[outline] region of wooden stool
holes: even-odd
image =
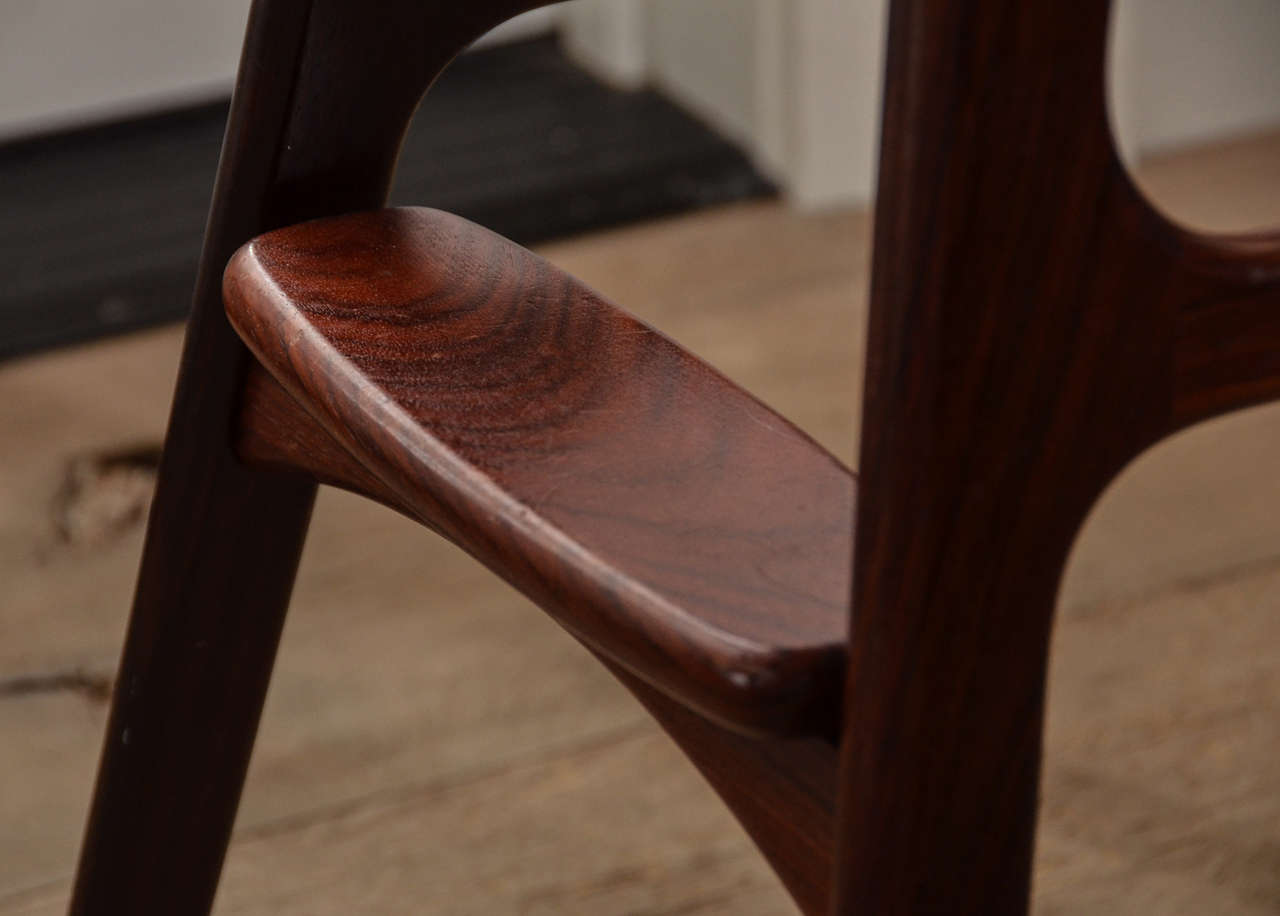
[[[257,0],[251,15],[136,597],[72,908],[75,914],[201,914],[211,906],[318,480],[354,490],[393,507],[460,545],[551,613],[635,693],[733,809],[805,913],[1024,913],[1028,904],[1048,645],[1058,578],[1079,524],[1107,482],[1142,449],[1196,420],[1280,395],[1280,241],[1205,237],[1173,226],[1142,200],[1116,156],[1104,106],[1108,2],[1028,4],[1020,0],[894,0],[891,14],[858,506],[850,472],[787,422],[670,341],[534,255],[466,221],[432,210],[381,210],[405,127],[428,84],[467,43],[535,1]]]

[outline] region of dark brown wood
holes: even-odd
[[[775,527],[799,516],[769,487],[833,473],[788,426],[574,283],[509,245],[436,216],[448,230],[408,258],[374,248],[404,241],[383,231],[402,217],[370,216],[334,223],[361,231],[291,263],[241,262],[289,281],[282,291],[238,276],[261,295],[238,319],[286,390],[252,362],[221,314],[218,276],[235,247],[267,228],[381,203],[405,124],[427,83],[469,39],[533,2],[257,0],[249,30],[157,497],[73,907],[75,913],[197,913],[207,911],[228,837],[316,479],[353,488],[436,526],[528,589],[601,654],[718,789],[807,913],[1024,913],[1028,899],[1048,646],[1057,581],[1079,523],[1104,485],[1135,455],[1173,429],[1280,394],[1280,238],[1212,239],[1175,227],[1148,207],[1117,160],[1105,115],[1103,75],[1109,3],[1031,4],[1015,0],[894,0],[891,16],[853,595],[838,762],[834,736],[765,739],[720,727],[705,715],[754,731],[828,732],[838,704],[822,681],[842,666],[828,611],[777,615],[778,606],[839,606],[825,578],[848,564],[838,559],[775,604],[775,568],[790,576],[824,564],[830,543],[794,558]],[[407,296],[395,278],[343,276],[336,254],[364,245],[367,257],[455,296]],[[729,468],[742,460],[765,480],[759,520],[723,499]],[[663,513],[687,499],[708,533],[731,532],[725,557]],[[652,542],[607,522],[618,504],[657,524]],[[707,424],[671,431],[648,418],[647,402]],[[557,375],[563,349],[594,339],[610,344]],[[794,532],[807,545],[821,529],[850,553],[848,529],[826,522]],[[651,465],[653,438],[675,434],[677,461]],[[765,565],[725,578],[747,556]],[[736,404],[760,431],[723,413]],[[513,327],[528,336],[491,345]]]
[[[427,209],[396,209],[311,222],[261,236],[231,259],[223,287],[228,314],[250,348],[303,407],[371,473],[408,513],[453,540],[527,594],[588,645],[721,724],[754,732],[834,734],[846,636],[854,486],[850,472],[799,430],[677,345],[530,252],[464,219]],[[252,424],[273,442],[281,440],[279,421]]]
[[[461,45],[526,4],[497,4],[495,10],[418,0],[380,4],[376,16],[365,6],[338,1],[255,0],[219,175],[147,549],[72,906],[77,914],[206,912],[213,897],[246,766],[314,485],[305,477],[246,467],[229,455],[228,440],[242,383],[253,384],[247,353],[224,320],[219,275],[233,249],[255,234],[297,220],[381,203],[402,131],[422,89]],[[773,836],[775,824],[818,839],[771,851],[777,870],[814,913],[827,860],[807,855],[831,830],[833,749],[826,742],[799,742],[801,761],[769,742],[752,742],[701,721],[626,673],[621,674],[674,734],[755,836]],[[811,820],[794,819],[788,798],[798,792],[810,798]],[[146,691],[130,700],[123,688],[141,670]],[[123,734],[131,721],[146,725],[125,743]],[[235,601],[221,600],[236,585]]]
[[[229,127],[151,519],[71,907],[72,914],[204,912],[211,901],[236,806],[311,505],[314,484],[244,468],[227,449],[225,436],[246,355],[216,306],[219,270],[240,239],[266,227],[261,197],[288,108],[292,73],[300,58],[306,7],[258,4],[250,24],[242,76]],[[271,54],[281,67],[278,75],[252,74],[253,62]]]
[[[1173,420],[1180,425],[1280,397],[1280,236],[1208,237],[1175,229],[1180,251],[1173,344]]]
[[[826,911],[834,869],[837,749],[830,740],[810,738],[749,737],[717,726],[658,691],[603,656],[601,660],[639,700],[683,750],[731,810],[764,855],[804,915],[818,916]]]
[[[1057,582],[1080,523],[1107,482],[1138,453],[1182,424],[1280,393],[1280,281],[1276,241],[1208,239],[1171,225],[1141,198],[1116,156],[1103,103],[1108,2],[1027,4],[1018,0],[899,0],[892,5],[873,275],[851,636],[842,751],[835,913],[1024,913],[1027,906],[1039,777],[1044,681]]]
[[[247,371],[242,391],[242,405],[233,430],[235,451],[246,464],[278,471],[303,474],[319,482],[363,495],[420,521],[392,490],[355,458],[316,421],[301,406],[259,363],[255,362]]]
[[[717,726],[661,692],[600,653],[596,655],[639,700],[686,753],[753,838],[805,914],[825,913],[834,863],[834,816],[836,804],[836,745],[830,737],[801,739],[751,737]],[[389,488],[365,468],[290,396],[266,370],[257,364],[249,370],[235,446],[245,460],[264,467],[302,473],[326,483],[365,495],[416,519],[412,510]]]
[[[382,204],[405,127],[424,89],[455,54],[489,27],[536,3],[516,1],[471,5],[432,0],[389,0],[372,6],[335,0],[255,0],[215,192],[143,561],[72,903],[73,914],[200,914],[210,906],[244,776],[314,492],[312,480],[248,468],[233,455],[228,439],[249,355],[225,321],[220,294],[221,271],[234,250],[257,233],[305,218]]]

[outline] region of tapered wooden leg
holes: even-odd
[[[293,72],[302,53],[308,4],[257,2],[250,20],[242,70],[229,124],[135,598],[71,906],[72,914],[202,914],[210,907],[243,782],[315,490],[312,481],[246,468],[233,456],[228,443],[249,355],[224,319],[220,293],[222,267],[238,245],[269,221],[289,217],[264,208],[289,105]],[[258,62],[270,58],[279,66],[265,69]]]
[[[372,5],[336,0],[254,0],[220,166],[161,472],[71,909],[72,914],[196,916],[209,910],[232,825],[315,492],[311,479],[243,466],[230,450],[249,355],[226,321],[220,294],[222,270],[237,247],[258,233],[307,218],[379,206],[385,199],[404,130],[426,86],[461,49],[493,25],[547,0],[512,0],[469,6],[438,0],[392,0]]]
[[[842,756],[841,819],[838,842],[834,914],[892,913],[1021,915],[1027,913],[1037,813],[1048,633],[1054,605],[1053,571],[1046,571],[1045,582],[974,607],[950,606],[932,619],[935,636],[921,637],[918,625],[886,621],[869,640],[913,646],[910,659],[863,651],[851,660],[847,734]]]
[[[1116,154],[1104,104],[1109,1],[1030,4],[1016,0],[896,0],[891,4],[869,324],[850,645],[842,740],[833,916],[936,913],[1021,916],[1028,908],[1040,760],[1046,664],[1058,579],[1080,525],[1100,493],[1127,462],[1171,430],[1174,304],[1187,287],[1176,261],[1187,240],[1140,198]]]
[[[210,907],[235,816],[311,506],[315,485],[224,467],[220,501],[195,518],[189,515],[190,481],[172,464],[162,483],[109,720],[100,771],[71,908],[73,914],[201,914]]]

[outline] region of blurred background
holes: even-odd
[[[409,139],[393,200],[434,204],[464,214],[526,244],[672,213],[779,192],[790,206],[808,211],[869,204],[874,183],[885,0],[581,0],[528,13],[484,39],[430,94]],[[11,0],[0,13],[0,201],[0,358],[182,317],[198,249],[248,2]],[[1228,137],[1250,135],[1280,122],[1274,42],[1279,14],[1270,0],[1238,0],[1211,7],[1189,0],[1127,0],[1117,6],[1111,64],[1111,103],[1119,145],[1130,162]]]
[[[219,913],[791,913],[787,897],[719,803],[638,706],[541,613],[453,549],[383,508],[326,488],[319,501],[219,901]],[[0,852],[0,916],[63,911],[123,632],[248,2],[244,0],[8,0],[0,5]],[[851,466],[855,462],[885,15],[885,0],[576,0],[511,21],[458,60],[425,101],[407,139],[392,201],[449,208],[529,245],[663,330],[786,414]],[[1280,411],[1267,406],[1199,426],[1142,455],[1100,502],[1076,544],[1059,603],[1036,881],[1037,913],[1280,913]],[[1119,149],[1147,195],[1173,219],[1212,232],[1275,228],[1280,218],[1280,7],[1275,0],[1119,0],[1113,16],[1108,100]]]

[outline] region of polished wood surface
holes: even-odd
[[[306,11],[301,5],[257,4],[249,27],[242,70],[227,133],[193,307],[139,577],[70,910],[74,914],[203,912],[212,899],[243,780],[314,495],[313,483],[249,469],[235,459],[225,438],[247,356],[218,307],[220,267],[243,239],[290,215],[271,212],[262,199],[289,106],[291,83],[284,75],[301,62]],[[271,56],[280,69],[274,75],[257,71],[253,62]]]
[[[606,665],[658,721],[726,803],[768,861],[803,914],[823,914],[830,902],[831,877],[837,866],[834,843],[838,756],[834,743],[818,738],[749,737],[717,726],[639,680],[620,667],[602,658]]]
[[[484,450],[449,465],[468,437],[465,424],[424,439],[406,374],[379,375],[379,354],[343,305],[367,298],[332,272],[320,251],[309,269],[337,293],[337,308],[252,337],[296,403],[270,398],[285,438],[304,428],[304,403],[349,454],[324,472],[401,508],[428,519],[500,569],[536,557],[516,578],[593,644],[647,679],[621,673],[749,828],[806,912],[857,913],[1024,913],[1028,902],[1048,642],[1058,578],[1080,522],[1106,483],[1139,452],[1183,424],[1275,395],[1275,255],[1269,240],[1218,240],[1179,230],[1146,206],[1116,158],[1102,102],[1108,2],[1034,6],[1010,0],[895,0],[891,17],[853,592],[838,766],[835,734],[793,744],[732,734],[698,713],[762,730],[799,711],[797,730],[822,732],[823,711],[780,693],[760,711],[723,692],[745,658],[774,660],[775,615],[753,616],[746,655],[723,653],[735,630],[709,603],[701,608],[718,630],[707,649],[688,639],[700,626],[653,604],[640,613],[597,618],[611,593],[551,555],[571,549],[558,528],[493,499],[511,523],[486,529],[451,495],[498,478],[544,510],[528,467]],[[283,224],[380,204],[406,121],[431,78],[471,39],[526,4],[257,2],[250,29],[161,480],[76,895],[75,913],[204,912],[213,894],[313,493],[313,479],[240,465],[231,452],[240,401],[250,361],[219,313],[217,276],[231,251],[253,235]],[[467,264],[480,281],[518,277],[511,248],[490,241]],[[475,391],[455,392],[468,420],[537,410],[536,400],[493,408]],[[415,354],[414,374],[431,377],[433,352],[475,357],[458,341]],[[560,442],[602,427],[583,413]],[[309,429],[272,453],[281,457],[313,440]],[[455,474],[448,490],[430,476],[443,468]],[[385,401],[362,382],[391,382]],[[666,617],[658,637],[637,623]],[[321,359],[292,361],[296,344]],[[644,454],[605,452],[622,465]],[[486,443],[518,430],[488,429]],[[704,676],[727,659],[722,681]],[[691,705],[673,703],[652,682]]]
[[[464,547],[531,597],[585,642],[674,697],[735,728],[791,734],[834,734],[847,624],[853,483],[850,472],[799,430],[680,347],[530,252],[458,217],[426,209],[397,209],[307,223],[261,236],[231,259],[224,293],[230,319],[261,361],[323,427],[384,484],[374,492]],[[245,424],[272,442],[287,428],[274,421]]]
[[[226,322],[220,299],[220,273],[233,250],[256,234],[299,220],[379,205],[385,198],[401,137],[421,94],[454,55],[484,31],[537,2],[516,0],[468,6],[411,0],[380,4],[375,12],[346,0],[255,0],[238,78],[147,543],[72,903],[73,914],[206,912],[211,904],[232,824],[314,491],[311,479],[246,467],[231,452],[239,403],[251,359]],[[687,745],[691,756],[713,755],[707,778],[750,823],[782,822],[784,809],[761,809],[754,785],[767,777],[783,784],[793,779],[787,759],[763,745],[708,740]],[[791,887],[807,887],[814,865],[785,850],[775,865]],[[134,683],[138,674],[144,689],[127,695],[119,685]],[[652,712],[662,722],[666,707],[659,702]]]
[[[447,541],[369,500],[321,487],[215,909],[240,916],[575,914],[598,916],[677,911],[775,916],[796,912],[764,861],[686,760],[611,675],[543,613]],[[1033,912],[1110,916],[1176,912],[1263,916],[1274,910],[1274,872],[1265,853],[1280,815],[1280,716],[1280,545],[1279,412],[1276,404],[1200,426],[1142,456],[1103,497],[1074,549],[1054,626]],[[863,362],[847,343],[863,325],[869,234],[863,211],[805,214],[771,203],[736,207],[540,246],[537,251],[680,340],[790,417],[837,455],[851,455],[856,434],[847,407]],[[0,425],[7,429],[0,487],[0,581],[6,582],[5,625],[22,639],[0,642],[0,696],[10,681],[76,671],[110,684],[142,542],[137,528],[95,547],[44,549],[49,497],[62,478],[65,457],[160,439],[178,360],[180,329],[169,328],[0,367]],[[0,787],[0,911],[5,916],[63,915],[107,706],[79,692],[56,691],[0,698]],[[1251,175],[1213,149],[1178,156],[1180,177],[1149,192],[1192,218],[1209,170],[1228,170],[1211,206],[1243,196],[1254,212],[1280,213],[1280,138],[1249,143],[1250,157],[1277,163]],[[790,808],[762,799],[761,807],[780,816]]]
[[[75,914],[203,913],[210,905],[236,808],[315,491],[314,481],[248,468],[233,455],[228,440],[249,355],[225,320],[220,293],[222,269],[235,249],[259,232],[310,217],[383,203],[404,130],[424,89],[459,51],[489,28],[536,3],[513,1],[471,6],[418,0],[380,3],[375,14],[344,0],[257,0],[252,9],[218,175],[141,570],[71,909]]]
[[[1140,452],[1189,421],[1280,393],[1280,285],[1275,242],[1216,240],[1178,228],[1152,209],[1134,187],[1114,148],[1103,100],[1109,3],[1027,4],[1015,0],[901,0],[892,4],[871,300],[851,637],[843,737],[835,913],[1023,913],[1027,909],[1040,770],[1045,670],[1058,582],[1069,550],[1088,509],[1115,475]]]

